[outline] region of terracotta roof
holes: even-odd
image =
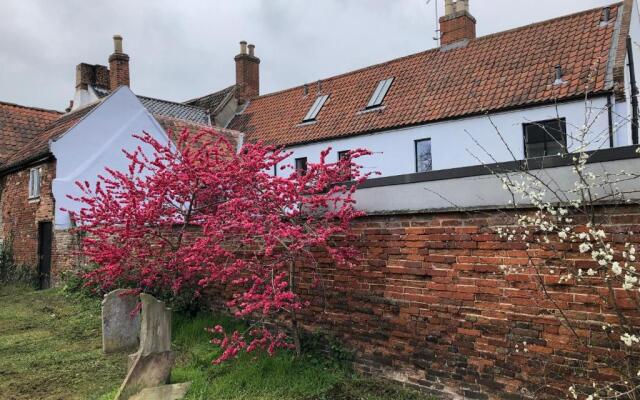
[[[228,127],[245,132],[249,141],[262,140],[271,144],[290,145],[426,123],[505,109],[561,100],[584,95],[586,90],[597,93],[611,90],[613,83],[609,76],[614,64],[610,59],[620,8],[620,3],[611,6],[611,22],[605,25],[601,24],[602,7],[471,40],[466,46],[445,51],[437,48],[330,78],[321,81],[321,93],[330,95],[315,122],[306,124],[300,123],[318,95],[318,84],[310,84],[306,97],[302,86],[258,97],[250,101],[244,111],[233,119]],[[378,82],[391,77],[395,78],[381,108],[374,111],[363,112]],[[565,84],[554,85],[556,64],[563,67]]]
[[[86,115],[97,106],[101,102],[97,102],[70,113],[61,116],[49,124],[32,138],[27,144],[23,146],[17,151],[10,156],[2,166],[1,169],[9,169],[27,161],[46,156],[50,154],[49,141],[55,139],[66,132],[74,126]]]
[[[43,109],[23,106],[4,102],[0,102],[0,165],[6,162],[10,156],[24,146],[51,122],[59,117],[61,113],[57,111]]]

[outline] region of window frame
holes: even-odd
[[[414,142],[414,150],[415,172],[417,173],[422,173],[429,172],[433,171],[433,163],[432,142],[432,138],[428,137],[430,138],[415,139]],[[431,160],[431,169],[427,171],[419,171],[418,165],[419,166],[418,148],[419,142],[429,141],[431,144],[430,148]]]
[[[42,171],[42,167],[34,167],[29,170],[28,195],[29,200],[39,199],[41,191]]]
[[[298,157],[300,158],[295,158],[294,162],[295,172],[301,176],[306,175],[308,168],[308,158],[306,157]],[[298,164],[299,162],[303,162],[304,164],[302,168],[299,168]],[[302,171],[302,173],[299,172]]]
[[[559,122],[560,124],[561,133],[563,134],[563,143],[565,154],[568,153],[567,136],[567,126],[565,117],[561,117],[559,118],[555,118],[531,122],[526,122],[522,124],[522,131],[523,149],[524,159],[534,158],[555,156],[556,154],[551,155],[547,154],[547,144],[550,140],[547,140],[548,133],[545,131],[546,135],[545,136],[544,146],[544,150],[545,154],[543,156],[529,157],[527,149],[527,127],[532,126],[539,126],[546,123],[553,122]]]
[[[318,95],[314,101],[314,102],[301,122],[305,123],[310,122],[317,120],[318,115],[324,106],[329,97],[329,93],[325,95]]]
[[[387,95],[396,77],[391,77],[379,81],[370,98],[365,108],[366,110],[378,108],[382,106]],[[378,99],[379,97],[379,101],[375,101]]]

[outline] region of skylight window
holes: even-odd
[[[379,82],[372,96],[367,105],[367,108],[371,108],[380,106],[382,104],[385,97],[394,79],[395,78],[389,78]]]
[[[328,99],[329,95],[320,95],[322,96],[318,96],[310,109],[306,115],[303,120],[303,122],[307,122],[314,121],[322,108],[327,99]]]

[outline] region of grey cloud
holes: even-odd
[[[256,51],[261,60],[261,92],[267,93],[427,49],[433,47],[436,26],[433,3],[427,6],[426,0],[255,0],[229,1],[122,0],[102,1],[63,0],[0,0],[0,7],[0,100],[63,110],[74,93],[74,66],[81,61],[106,64],[112,49],[111,36],[115,33],[123,34],[125,50],[131,57],[132,89],[141,94],[176,100],[183,100],[228,86],[234,82],[233,56],[237,53],[238,40],[245,39],[256,44]],[[482,35],[614,2],[609,0],[471,0],[472,12],[478,21],[478,34]]]

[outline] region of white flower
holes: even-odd
[[[591,245],[587,243],[581,243],[579,247],[580,254],[581,253],[585,253],[591,249]]]
[[[625,344],[626,345],[630,347],[631,346],[635,343],[639,343],[640,341],[640,340],[637,336],[633,335],[631,335],[628,333],[623,333],[625,334],[621,335],[620,340],[624,342]]]
[[[619,275],[622,273],[622,269],[618,262],[613,262],[611,269],[615,275]]]

